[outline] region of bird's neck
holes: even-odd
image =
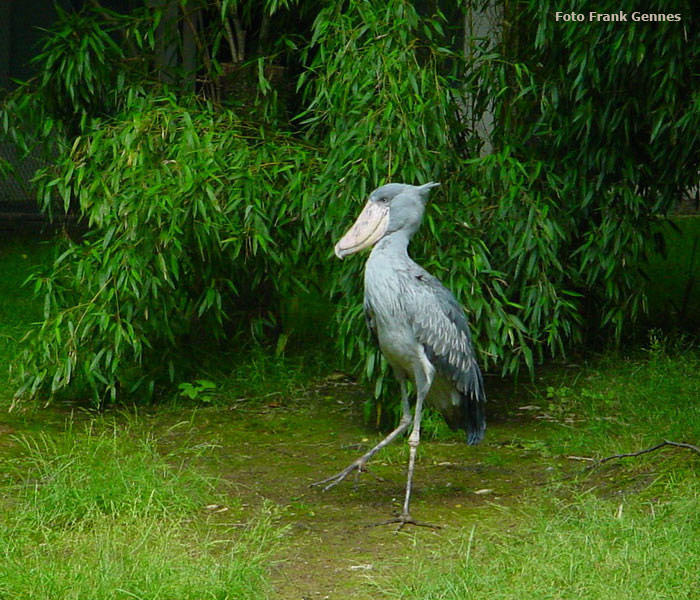
[[[388,235],[381,239],[374,247],[370,255],[370,260],[375,261],[380,260],[399,261],[403,262],[411,260],[408,254],[407,249],[411,238],[410,234],[403,230],[399,230]]]

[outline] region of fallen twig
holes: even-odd
[[[696,452],[700,455],[700,447],[687,443],[666,440],[654,446],[635,452],[618,454],[610,456],[597,460],[588,457],[568,456],[566,458],[571,460],[584,461],[590,461],[591,464],[587,465],[581,470],[558,479],[555,481],[564,481],[572,479],[582,474],[587,473],[604,463],[614,459],[619,459],[631,457],[635,457],[653,452],[661,448],[668,446],[683,448]],[[547,481],[536,484],[539,485],[547,485]]]
[[[598,461],[589,468],[592,468],[611,460],[631,457],[635,457],[655,451],[666,446],[685,448],[695,452],[700,455],[700,447],[687,443],[664,440],[664,441],[652,447],[635,452],[618,454],[606,457]]]

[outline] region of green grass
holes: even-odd
[[[657,332],[653,334],[649,349],[638,359],[624,359],[611,355],[598,360],[592,365],[557,385],[536,389],[533,394],[533,403],[539,406],[552,431],[547,437],[547,447],[551,455],[578,454],[597,458],[654,444],[664,439],[697,443],[700,438],[700,352],[685,344],[669,349],[663,347],[667,342],[656,339]]]
[[[655,503],[603,502],[589,493],[572,501],[530,506],[518,515],[506,510],[503,518],[515,525],[509,530],[476,527],[459,539],[452,548],[443,549],[431,559],[414,565],[408,578],[377,583],[384,597],[406,600],[520,600],[524,598],[535,600],[678,600],[695,598],[700,585],[700,500],[697,487],[667,490],[672,500],[658,499]]]
[[[90,421],[84,431],[78,433],[70,423],[64,433],[48,435],[43,433],[18,438],[20,448],[24,450],[21,458],[15,459],[15,480],[20,476],[18,494],[24,520],[30,520],[33,527],[68,527],[76,523],[98,521],[104,517],[119,518],[130,515],[154,517],[163,516],[183,518],[204,506],[213,492],[214,482],[187,466],[194,452],[180,449],[164,453],[157,448],[154,438],[139,425],[139,421],[132,417],[125,424],[97,419]]]
[[[0,597],[45,600],[53,597],[68,600],[106,600],[131,598],[173,600],[187,599],[218,600],[259,599],[268,598],[264,563],[269,550],[272,526],[268,518],[259,518],[254,526],[247,530],[221,530],[221,539],[206,539],[191,524],[174,518],[141,517],[103,520],[88,527],[77,527],[62,531],[43,531],[38,534],[13,528],[0,535]]]
[[[195,452],[185,447],[164,453],[136,418],[131,417],[124,422],[93,420],[82,431],[70,424],[62,435],[37,434],[20,438],[23,453],[14,460],[14,468],[0,490],[0,598],[65,599],[160,598],[170,600],[197,598],[227,599],[267,597],[266,562],[280,532],[267,509],[247,518],[245,527],[208,524],[205,506],[227,501],[215,487],[216,481],[191,465]]]
[[[284,478],[277,453],[257,456],[254,444],[241,446],[240,429],[252,439],[264,430],[268,444],[283,444],[308,434],[325,441],[336,433],[338,415],[317,410],[322,405],[339,406],[333,394],[307,404],[315,392],[309,381],[332,370],[321,354],[312,355],[288,347],[286,357],[259,348],[212,360],[212,368],[191,377],[214,381],[215,387],[197,396],[139,413],[68,412],[62,403],[46,412],[29,405],[0,419],[0,598],[46,599],[263,599],[273,595],[268,582],[272,554],[279,546],[285,517],[313,528],[326,503],[312,495],[289,502],[286,489],[275,490],[281,508],[252,508],[240,497],[236,469],[250,459]],[[392,566],[373,578],[374,597],[409,600],[630,599],[691,599],[700,582],[700,456],[687,450],[671,448],[590,468],[592,459],[649,447],[665,439],[700,444],[700,350],[686,340],[651,331],[645,348],[635,350],[630,357],[610,354],[578,367],[547,371],[519,397],[495,400],[510,405],[511,420],[493,425],[481,449],[483,477],[527,468],[550,475],[510,495],[509,502],[478,500],[476,511],[465,503],[464,530],[447,532],[437,545],[406,555],[385,553]],[[20,287],[30,265],[40,261],[46,250],[17,239],[0,245],[0,363],[9,365],[30,322],[42,315],[27,289]],[[455,442],[463,436],[449,432],[441,419],[428,415],[424,438]],[[407,453],[404,443],[383,450],[377,462],[403,467]],[[328,560],[342,565],[349,532],[343,528],[341,538],[330,539]],[[13,389],[5,371],[0,377],[0,406],[9,407]],[[426,485],[417,494],[423,511],[435,503]],[[420,459],[429,463],[435,451],[428,443],[420,447]],[[226,437],[231,421],[239,419],[237,436]],[[297,456],[287,464],[303,464],[305,459]],[[409,532],[419,545],[422,532]],[[226,507],[221,514],[205,507]],[[539,407],[520,412],[521,405]]]
[[[557,374],[533,390],[531,398],[541,418],[537,428],[523,427],[519,446],[538,453],[551,464],[551,481],[531,488],[516,506],[491,505],[498,517],[456,535],[451,546],[402,569],[402,577],[374,581],[381,597],[409,600],[518,600],[524,598],[536,600],[630,600],[689,599],[697,597],[700,577],[700,455],[687,449],[668,448],[633,458],[613,460],[596,467],[591,460],[650,447],[665,439],[700,445],[700,352],[683,341],[675,343],[652,331],[649,347],[635,360],[609,355],[571,376]],[[567,456],[577,456],[581,462],[562,460]]]

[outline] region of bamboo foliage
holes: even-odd
[[[433,180],[443,182],[431,209],[442,214],[437,218],[427,217],[430,231],[413,252],[430,258],[426,262],[462,296],[480,340],[484,361],[509,371],[515,369],[522,358],[533,364],[523,325],[516,313],[520,310],[505,294],[503,274],[490,266],[490,253],[471,217],[478,209],[473,197],[463,187],[464,160],[477,146],[469,131],[461,121],[455,93],[464,59],[436,42],[445,37],[446,18],[438,13],[433,19],[422,19],[411,2],[393,1],[380,3],[353,2],[345,12],[333,5],[320,13],[313,27],[309,69],[299,80],[305,90],[308,109],[301,117],[311,136],[322,136],[327,150],[323,177],[337,191],[331,200],[329,230],[336,236],[348,224],[370,190],[388,181],[422,183]],[[365,334],[361,308],[361,259],[334,268],[330,276],[330,293],[340,299],[338,312],[339,342],[345,357],[365,363],[363,371],[376,381],[376,393],[382,394],[386,366]]]
[[[299,162],[311,169],[315,159],[292,139],[250,127],[230,112],[216,112],[204,103],[184,105],[171,96],[141,99],[111,123],[103,123],[88,136],[77,139],[70,153],[37,178],[42,198],[60,197],[67,206],[77,199],[80,213],[91,229],[79,243],[67,241],[48,271],[31,277],[36,293],[44,299],[44,322],[29,335],[27,348],[19,363],[20,395],[33,395],[45,388],[53,394],[78,380],[88,382],[96,403],[115,400],[119,392],[153,394],[155,381],[175,380],[175,363],[191,335],[203,332],[219,339],[242,328],[259,327],[279,310],[278,301],[296,285],[305,251],[298,235],[298,215],[309,212],[302,206],[307,200]]]
[[[324,290],[337,309],[334,332],[340,351],[358,371],[373,379],[378,397],[386,392],[385,365],[365,334],[361,306],[362,260],[334,261],[331,248],[372,189],[388,181],[443,182],[428,206],[423,230],[410,247],[413,255],[452,289],[466,309],[484,366],[508,374],[566,352],[571,345],[593,337],[619,338],[644,308],[642,281],[645,256],[654,251],[663,219],[684,189],[697,182],[700,120],[700,17],[690,1],[678,0],[683,24],[564,23],[551,20],[554,11],[585,11],[584,1],[503,2],[503,38],[489,44],[467,43],[460,28],[475,3],[424,3],[405,0],[288,1],[179,0],[177,34],[190,31],[197,47],[197,87],[193,90],[184,67],[164,78],[156,59],[163,5],[126,17],[109,13],[69,15],[50,33],[38,62],[41,75],[4,101],[0,124],[7,137],[26,149],[52,133],[49,165],[37,174],[39,201],[47,212],[74,210],[90,228],[80,242],[68,242],[52,266],[32,279],[45,304],[45,321],[31,333],[17,368],[22,394],[54,393],[84,380],[98,403],[175,379],[177,356],[199,326],[231,341],[251,324],[259,337],[290,294],[302,289]],[[256,99],[225,98],[220,78],[225,61],[258,68]],[[279,109],[264,67],[277,62],[294,75],[296,116],[288,121]],[[476,125],[487,112],[495,119],[488,154]],[[598,11],[638,10],[631,0],[603,2]],[[57,71],[57,86],[50,86],[49,66]],[[664,4],[656,1],[649,11],[664,12]]]

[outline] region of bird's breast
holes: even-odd
[[[378,273],[367,270],[365,280],[365,291],[366,301],[373,314],[379,345],[388,362],[395,368],[400,368],[412,376],[417,364],[425,360],[424,350],[421,344],[416,340],[412,326],[409,320],[409,313],[407,304],[410,300],[410,292],[403,283],[400,275],[395,272]]]

